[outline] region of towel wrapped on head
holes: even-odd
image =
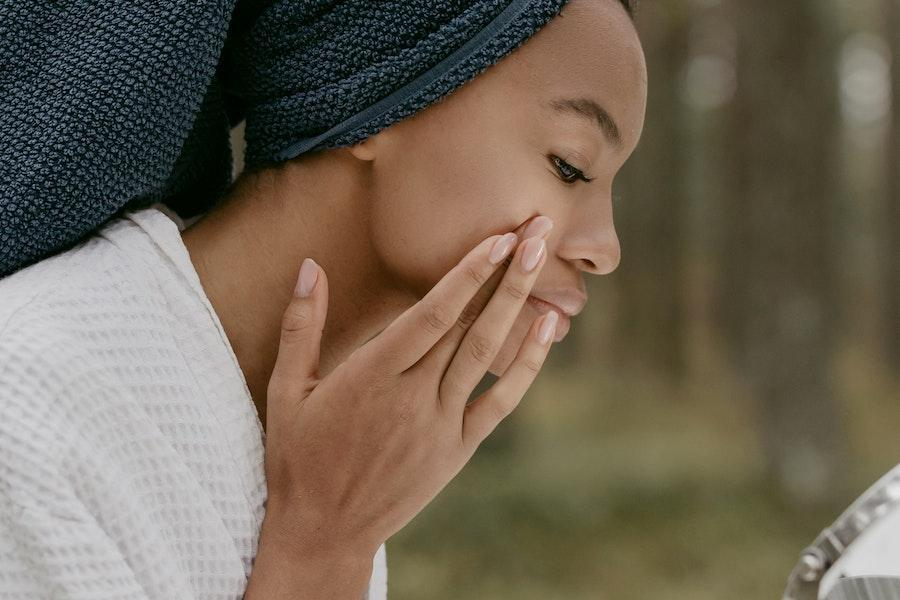
[[[562,9],[566,0],[452,0],[437,2],[426,0],[376,0],[319,1],[276,0],[257,18],[252,28],[233,40],[226,51],[229,93],[246,116],[246,165],[251,166],[290,159],[304,152],[353,144],[442,98],[523,43]]]

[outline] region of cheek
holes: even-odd
[[[403,157],[388,156],[382,161],[374,180],[371,200],[370,235],[382,266],[392,278],[421,298],[474,247],[489,235],[509,231],[527,218],[534,209],[526,195],[519,193],[522,183],[496,169],[497,156],[482,156],[466,151],[465,145],[446,141],[439,148],[426,144],[406,146]]]

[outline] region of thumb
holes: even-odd
[[[327,313],[328,295],[327,279],[323,270],[312,258],[306,258],[302,263],[292,297],[282,316],[279,348],[269,387],[269,395],[275,394],[281,399],[296,401],[304,398],[318,381],[318,373],[321,337]]]

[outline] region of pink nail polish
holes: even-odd
[[[493,246],[489,256],[489,261],[493,264],[497,264],[503,260],[509,253],[518,241],[518,236],[514,233],[507,233],[496,241]]]
[[[540,238],[529,238],[524,242],[526,246],[521,256],[521,262],[523,269],[527,272],[532,271],[536,266],[540,260],[544,252],[545,246],[545,241]]]
[[[558,321],[558,312],[550,310],[545,316],[540,326],[538,334],[538,339],[541,344],[547,344],[555,333],[556,326]]]
[[[295,290],[295,294],[301,297],[308,297],[312,292],[317,282],[318,275],[318,271],[316,267],[316,263],[310,258],[305,258],[301,266],[299,275]]]
[[[527,239],[530,237],[539,237],[550,231],[553,226],[553,222],[551,218],[543,215],[536,217],[531,221],[522,234],[523,239]]]

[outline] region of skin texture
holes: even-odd
[[[555,224],[547,239],[547,258],[532,292],[565,288],[584,290],[584,274],[607,274],[618,266],[620,250],[613,223],[611,196],[613,178],[639,142],[646,104],[646,66],[637,33],[621,4],[610,0],[572,0],[561,13],[518,49],[439,102],[352,147],[313,153],[256,173],[243,173],[224,202],[181,233],[203,286],[224,327],[264,424],[267,386],[277,356],[281,317],[293,290],[302,259],[310,255],[328,275],[330,298],[321,344],[320,372],[323,377],[420,299],[474,246],[490,235],[511,232],[536,215],[550,216]],[[620,144],[610,143],[591,119],[546,107],[546,102],[565,97],[590,98],[603,107],[619,127]],[[499,376],[505,371],[539,312],[526,303],[489,370]],[[552,154],[584,172],[591,182],[566,183],[551,158]]]

